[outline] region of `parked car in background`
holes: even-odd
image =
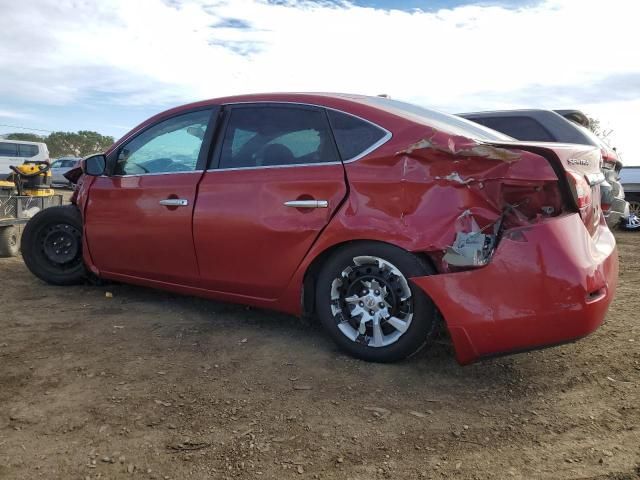
[[[620,181],[625,191],[625,195],[629,203],[630,212],[640,218],[640,166],[628,166],[621,169],[620,174]]]
[[[81,283],[87,275],[317,317],[337,344],[352,355],[370,361],[395,361],[414,354],[430,340],[443,318],[459,362],[468,363],[485,356],[573,341],[592,332],[601,324],[616,289],[618,266],[615,238],[602,220],[600,204],[600,152],[597,147],[518,141],[464,119],[385,98],[353,95],[280,93],[221,98],[179,107],[154,116],[117,141],[106,153],[82,160],[82,167],[66,175],[79,183],[70,205],[46,210],[31,218],[21,239],[24,262],[42,280],[59,285]]]
[[[52,181],[53,186],[72,186],[71,182],[64,176],[65,173],[78,166],[81,158],[75,157],[61,157],[55,160],[51,163]]]
[[[613,149],[584,126],[585,118],[588,126],[588,117],[578,110],[561,110],[555,111],[547,110],[529,109],[523,110],[490,111],[458,114],[463,117],[508,135],[519,140],[567,143],[595,146],[601,150],[603,164],[602,169],[606,182],[601,185],[602,205],[608,225],[613,228],[619,225],[620,221],[627,218],[629,214],[629,206],[625,199],[625,192],[618,178],[622,163],[617,154]]]
[[[23,141],[0,139],[0,179],[5,178],[13,173],[10,169],[10,166],[16,166],[21,164],[25,161],[49,161],[49,154],[47,146],[45,143]]]

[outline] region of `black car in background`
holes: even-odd
[[[510,136],[518,140],[582,144],[599,147],[602,151],[603,165],[603,171],[606,181],[601,184],[602,206],[608,225],[612,228],[618,226],[621,220],[626,219],[629,215],[629,206],[624,197],[624,191],[619,180],[619,173],[623,165],[616,152],[587,128],[589,124],[588,117],[578,110],[557,110],[528,109],[520,110],[489,111],[457,114],[460,116]]]

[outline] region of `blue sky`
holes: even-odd
[[[0,132],[23,131],[10,125],[47,130],[94,130],[117,137],[156,112],[185,102],[232,94],[265,91],[344,91],[376,95],[381,93],[448,112],[517,108],[579,108],[600,119],[606,127],[614,130],[611,138],[624,154],[626,163],[640,163],[640,148],[636,147],[636,122],[640,114],[640,58],[637,53],[635,3],[624,0],[567,0],[475,1],[360,0],[352,2],[332,0],[135,0],[30,0],[4,9],[0,41]]]

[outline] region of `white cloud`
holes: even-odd
[[[30,115],[26,113],[0,108],[0,119],[6,120],[7,119],[26,119],[31,118],[31,115]]]
[[[11,5],[3,10],[4,20],[0,38],[0,95],[34,103],[69,104],[106,101],[119,104],[164,105],[229,94],[262,91],[345,91],[372,94],[384,93],[451,111],[524,107],[583,107],[616,130],[616,141],[630,163],[640,163],[640,154],[632,127],[640,114],[638,101],[630,101],[639,90],[640,58],[637,54],[637,5],[626,0],[552,0],[514,10],[488,6],[468,6],[436,12],[384,11],[347,4],[335,7],[309,4],[276,5],[256,0],[218,1],[212,7],[204,0],[112,0],[107,2],[38,0]],[[625,79],[608,88],[611,78]]]

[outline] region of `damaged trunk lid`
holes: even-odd
[[[579,212],[584,225],[591,235],[595,235],[602,218],[600,185],[605,179],[601,169],[602,165],[602,158],[600,150],[596,147],[570,144],[564,144],[540,142],[530,142],[510,141],[508,142],[491,143],[494,146],[507,149],[517,149],[535,153],[545,158],[554,170],[558,178],[558,184],[562,194],[565,205],[569,208]]]

